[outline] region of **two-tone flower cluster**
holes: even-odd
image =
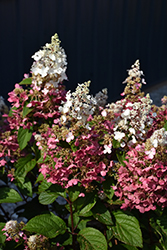
[[[78,85],[74,92],[68,91],[67,93],[64,86],[60,83],[66,78],[65,72],[66,68],[66,56],[64,51],[61,47],[57,35],[52,37],[51,44],[46,44],[43,49],[34,54],[34,62],[31,69],[32,73],[32,77],[25,75],[24,83],[30,82],[29,88],[24,88],[16,83],[15,88],[9,95],[9,101],[13,105],[10,113],[6,116],[8,123],[8,129],[0,134],[0,144],[1,150],[0,157],[0,165],[8,170],[8,176],[14,181],[14,176],[15,162],[20,158],[30,154],[31,146],[35,143],[39,150],[41,157],[38,161],[38,168],[48,182],[60,185],[64,188],[68,188],[74,185],[79,185],[87,190],[91,190],[98,187],[100,193],[103,189],[102,184],[106,177],[115,177],[115,194],[124,202],[121,208],[136,208],[143,212],[155,209],[156,205],[166,206],[166,196],[164,192],[166,189],[166,181],[164,181],[166,168],[166,142],[167,134],[166,130],[167,110],[165,98],[164,97],[162,107],[157,107],[153,105],[149,95],[144,96],[141,90],[141,86],[145,83],[138,59],[128,72],[129,77],[125,80],[126,86],[122,94],[123,98],[117,102],[106,105],[107,93],[106,88],[94,96],[89,94],[89,81]],[[18,143],[18,131],[20,128],[27,129],[32,131],[32,137],[29,143],[30,148],[21,150]],[[160,186],[158,191],[155,186],[159,184]],[[120,155],[126,156],[120,160]],[[158,171],[160,176],[155,176]]]

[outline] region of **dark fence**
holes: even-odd
[[[50,38],[54,33],[58,33],[61,41],[61,45],[66,51],[68,58],[68,66],[67,73],[69,80],[66,84],[67,88],[74,90],[77,84],[88,80],[92,80],[91,87],[92,94],[105,87],[109,89],[110,100],[116,99],[123,90],[122,81],[127,77],[127,71],[137,58],[141,63],[141,67],[144,72],[148,87],[156,83],[167,79],[167,0],[0,0],[0,87],[0,95],[7,97],[7,93],[13,89],[15,83],[21,81],[24,73],[28,73],[32,62],[31,55],[47,42],[50,42]]]

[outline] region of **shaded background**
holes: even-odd
[[[138,58],[141,63],[141,68],[144,72],[148,88],[167,79],[167,0],[0,0],[0,94],[7,100],[7,93],[13,90],[15,83],[22,80],[24,73],[29,73],[30,68],[33,61],[31,56],[43,46],[50,41],[51,36],[57,32],[61,41],[61,45],[66,51],[68,63],[67,74],[69,81],[64,83],[68,89],[74,90],[78,83],[91,80],[91,91],[94,94],[103,88],[107,87],[109,92],[109,101],[118,99],[124,87],[122,83],[127,76],[127,71]]]

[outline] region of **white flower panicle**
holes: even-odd
[[[159,144],[159,146],[163,146],[167,145],[167,130],[166,132],[165,128],[160,128],[162,129],[155,130],[151,137],[149,139],[152,144],[156,149]]]
[[[140,70],[140,64],[139,60],[135,60],[137,61],[133,64],[135,65],[132,65],[130,70],[127,70],[128,72],[129,77],[127,78],[126,79],[123,83],[126,83],[130,80],[134,78],[140,77],[138,78],[141,78],[144,74],[143,75],[143,71]],[[142,83],[145,84],[147,83],[145,81],[143,77],[142,79]]]
[[[62,112],[62,115],[61,120],[65,122],[67,120],[66,117],[67,114],[81,122],[81,124],[85,126],[89,129],[86,123],[89,116],[94,114],[96,109],[98,107],[105,103],[106,98],[107,94],[107,90],[105,89],[100,93],[98,93],[96,97],[93,97],[93,96],[89,94],[89,91],[90,81],[79,84],[78,84],[78,85],[75,91],[75,92],[68,91],[66,95],[66,102],[62,102],[63,106],[59,108],[60,112]],[[99,98],[101,96],[105,99],[100,102]]]
[[[38,77],[38,84],[42,84],[42,80],[39,79],[44,79],[42,78],[49,77],[50,79],[54,79],[56,80],[51,83],[56,85],[57,83],[61,82],[67,78],[65,71],[66,73],[66,64],[67,66],[66,55],[64,49],[60,47],[60,41],[57,34],[55,34],[51,39],[51,44],[46,44],[43,48],[43,50],[40,50],[31,57],[35,60],[32,65],[31,69],[33,76]]]

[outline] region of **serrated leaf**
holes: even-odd
[[[38,188],[38,191],[41,192],[42,192],[48,189],[52,184],[51,182],[47,182],[47,181],[45,178],[40,184]]]
[[[64,234],[66,229],[66,225],[64,221],[59,217],[55,215],[52,213],[48,213],[46,214],[38,215],[30,220],[23,229],[28,230],[26,231],[32,232],[43,235],[50,238],[53,238],[60,234]]]
[[[32,134],[32,132],[30,132],[30,130],[26,128],[24,130],[21,126],[18,131],[18,136],[17,138],[20,149],[21,150],[23,150],[27,145],[27,144],[31,138]]]
[[[1,187],[0,190],[0,203],[14,203],[22,201],[22,199],[17,191],[11,188],[7,187]]]
[[[106,225],[113,225],[113,223],[110,212],[109,213],[109,209],[108,211],[106,207],[102,202],[97,202],[95,206],[92,209],[93,217],[100,222]]]
[[[107,244],[105,236],[98,230],[94,228],[88,227],[89,228],[85,228],[80,231],[77,236],[77,239],[79,243],[80,247],[81,250],[107,250]]]
[[[28,85],[32,84],[32,79],[30,78],[26,78],[20,82],[19,85]]]
[[[133,216],[126,213],[120,210],[116,211],[114,211],[112,212],[114,216],[116,221],[116,225],[113,227],[112,228],[114,235],[114,237],[128,245],[139,247],[142,247],[142,235],[139,224],[138,220]]]
[[[27,159],[24,160],[26,161],[22,160],[21,159],[24,159],[22,158],[21,157],[19,163],[17,164],[16,165],[17,169],[16,170],[15,175],[19,177],[25,177],[29,171],[30,172],[36,165],[36,160],[34,159],[32,159],[28,161],[28,159],[32,158],[28,156],[27,155]],[[25,162],[25,165],[24,163]]]
[[[50,192],[45,191],[43,192],[39,195],[39,199],[38,197],[40,203],[44,205],[46,205],[50,204],[54,202],[58,196],[57,194]]]

